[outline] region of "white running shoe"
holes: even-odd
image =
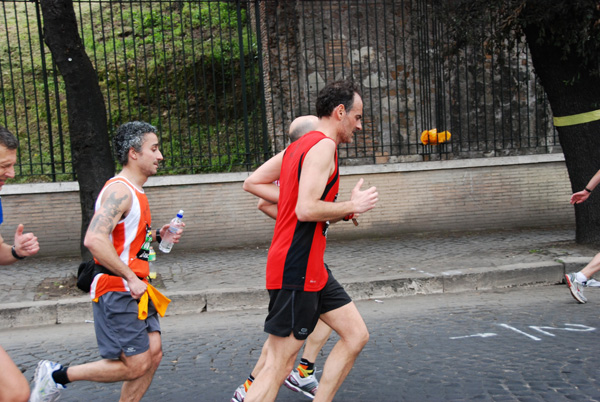
[[[243,402],[246,395],[246,391],[245,386],[244,384],[241,384],[236,390],[233,395],[231,402]]]
[[[314,374],[310,375],[306,377],[302,377],[296,368],[288,376],[284,383],[286,387],[296,392],[300,392],[302,393],[311,399],[314,399],[316,393],[318,388],[319,383]]]
[[[52,377],[52,373],[62,368],[60,364],[46,360],[43,360],[38,363],[34,378],[34,385],[33,385],[29,402],[52,402],[58,400],[60,395],[60,391],[64,390],[66,386],[56,383]]]
[[[565,279],[568,286],[573,297],[577,301],[582,304],[587,302],[586,298],[583,294],[583,290],[584,284],[576,280],[576,273],[569,273],[565,275]]]

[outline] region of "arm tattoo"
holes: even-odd
[[[90,224],[89,231],[110,235],[114,228],[114,218],[122,215],[126,211],[122,211],[121,206],[123,202],[128,198],[128,195],[124,195],[118,199],[113,192],[108,197],[108,199],[104,201],[102,210],[96,213]]]

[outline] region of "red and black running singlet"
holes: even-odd
[[[322,140],[332,140],[321,132],[313,131],[304,135],[300,139],[289,145],[283,156],[280,178],[280,193],[278,203],[278,210],[273,239],[268,253],[266,278],[267,282],[267,289],[283,289],[313,291],[319,291],[324,287],[328,279],[328,274],[323,261],[326,244],[326,239],[329,222],[302,222],[298,221],[295,211],[298,198],[299,181],[305,156],[313,146]],[[321,200],[331,202],[335,201],[339,187],[339,175],[337,150],[335,156],[335,171],[329,178]]]

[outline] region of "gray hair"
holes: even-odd
[[[0,144],[10,150],[14,150],[17,149],[18,145],[18,141],[17,139],[9,130],[2,126],[0,126]]]
[[[117,130],[115,137],[113,139],[114,152],[118,162],[123,166],[127,165],[128,161],[128,151],[132,148],[137,152],[141,152],[143,142],[146,134],[151,133],[156,133],[157,131],[156,127],[148,123],[141,121],[132,121],[121,125]]]
[[[290,125],[289,132],[290,142],[294,142],[307,133],[314,130],[318,122],[318,117],[311,115],[297,117]]]

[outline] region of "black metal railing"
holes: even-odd
[[[99,84],[104,94],[110,133],[122,122],[142,119],[157,126],[165,159],[159,174],[197,173],[250,170],[289,143],[285,133],[293,117],[314,112],[315,95],[328,81],[349,77],[361,83],[364,105],[364,130],[356,134],[354,143],[340,146],[340,159],[342,164],[362,164],[536,153],[561,152],[544,94],[535,78],[526,48],[518,47],[509,52],[488,54],[483,45],[466,47],[454,53],[444,25],[428,0],[326,0],[320,1],[230,0],[73,0],[80,35],[88,55],[97,72]],[[3,0],[0,9],[0,122],[20,137],[17,172],[20,181],[50,181],[73,180],[64,83],[43,40],[43,23],[38,0]],[[450,141],[437,145],[423,145],[420,133],[433,128],[451,133]]]

